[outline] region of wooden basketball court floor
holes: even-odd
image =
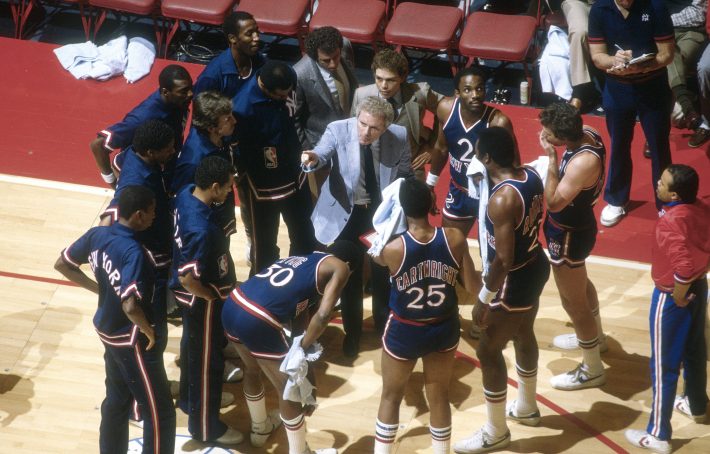
[[[99,406],[104,395],[102,347],[91,323],[96,304],[95,295],[66,283],[52,268],[60,250],[97,222],[97,217],[111,197],[107,190],[0,174],[0,296],[0,453],[89,453],[98,451]],[[553,336],[571,331],[552,280],[545,287],[536,326],[539,349],[538,403],[542,416],[540,427],[533,428],[511,423],[512,440],[509,453],[585,453],[634,452],[622,435],[626,428],[645,428],[650,411],[648,308],[652,285],[648,265],[593,257],[587,268],[598,290],[610,350],[602,356],[607,369],[607,383],[602,388],[571,392],[556,391],[549,386],[550,376],[572,369],[581,358],[580,352],[562,352],[549,346]],[[342,329],[335,319],[322,338],[326,354],[316,366],[320,407],[308,421],[308,438],[312,448],[335,447],[342,453],[372,453],[374,426],[381,386],[379,340],[372,332],[369,318],[360,356],[352,362],[341,358]],[[470,306],[462,306],[463,332],[451,385],[454,442],[478,428],[485,422],[485,407],[474,348],[475,343],[465,334],[470,324]],[[400,411],[400,428],[395,449],[397,453],[430,453],[428,415],[420,366],[416,367]],[[710,452],[710,428],[673,414],[674,450],[680,453]],[[223,420],[246,433],[250,427],[240,384],[227,384],[224,388],[237,396],[237,404],[223,410]],[[286,437],[282,429],[272,436],[262,450],[252,449],[247,442],[232,448],[234,452],[287,453]],[[179,378],[174,359],[178,351],[180,326],[171,326],[166,362],[169,378]],[[242,226],[232,243],[239,278],[247,277]],[[515,378],[513,349],[505,350],[510,377]],[[178,410],[178,434],[187,434],[185,415]],[[184,449],[191,452],[207,452],[204,446],[190,442]],[[283,252],[288,250],[285,230],[282,226],[279,243]],[[276,406],[273,389],[267,388],[269,408]],[[514,381],[510,381],[508,399],[515,398]],[[141,431],[131,426],[131,438],[141,437]],[[477,260],[478,252],[472,244],[471,254]]]

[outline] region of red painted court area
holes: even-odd
[[[0,58],[6,63],[0,74],[0,82],[4,88],[0,111],[1,144],[0,173],[97,186],[103,186],[88,145],[97,131],[120,120],[125,114],[157,88],[159,71],[173,61],[157,60],[150,74],[131,86],[120,76],[106,82],[77,80],[61,67],[52,51],[56,45],[0,38]],[[649,262],[653,228],[657,216],[654,204],[649,160],[642,157],[643,135],[638,125],[632,151],[635,163],[629,216],[613,228],[600,227],[594,255]],[[538,109],[513,106],[500,106],[502,110],[512,119],[524,163],[535,159],[541,152],[538,142]],[[686,163],[695,167],[701,175],[701,195],[710,196],[710,159],[705,148],[692,149],[687,146],[689,131],[673,130],[670,138],[674,162]],[[601,131],[608,147],[609,142],[603,117],[586,117],[585,122]],[[201,65],[182,63],[196,79],[202,69]],[[436,198],[441,205],[445,197],[446,185],[440,182]],[[598,215],[605,203],[600,202],[596,210]]]

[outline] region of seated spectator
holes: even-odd
[[[689,140],[688,145],[694,148],[699,147],[710,139],[710,51],[710,47],[706,47],[698,63],[697,72],[698,82],[700,93],[701,123]],[[706,21],[705,25],[706,33],[708,32],[708,25],[710,21],[707,20],[707,11],[706,14]]]
[[[564,0],[560,6],[567,22],[570,48],[570,75],[573,92],[569,103],[578,109],[588,104],[598,95],[591,77],[589,61],[591,61],[587,39],[589,11],[594,0]]]

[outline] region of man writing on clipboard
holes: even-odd
[[[596,67],[608,73],[603,94],[603,105],[606,115],[607,128],[611,138],[611,154],[604,198],[607,203],[601,214],[601,224],[609,228],[618,223],[626,214],[626,206],[629,200],[632,172],[630,150],[637,114],[651,151],[652,171],[652,189],[664,169],[671,163],[669,140],[672,96],[665,67],[672,62],[674,55],[674,31],[670,15],[663,0],[597,0],[591,8],[589,19],[589,42],[591,58]],[[660,209],[661,203],[656,197],[656,207]]]

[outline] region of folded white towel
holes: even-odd
[[[283,399],[301,403],[303,405],[309,405],[313,406],[317,405],[315,399],[312,394],[315,388],[310,382],[307,377],[308,367],[308,362],[317,360],[320,356],[323,349],[321,345],[316,342],[310,346],[306,353],[301,346],[303,334],[293,339],[293,343],[286,356],[282,362],[279,370],[289,376],[283,394]]]
[[[95,61],[99,56],[99,52],[97,46],[89,40],[85,43],[71,44],[54,49],[54,52],[63,68],[69,71],[77,79],[85,78],[91,68],[91,62]]]
[[[487,254],[487,238],[488,234],[485,223],[485,219],[489,197],[489,185],[487,173],[485,166],[474,156],[468,166],[466,174],[468,177],[468,192],[470,197],[479,200],[478,219],[478,237],[480,254],[482,259],[482,272],[483,276],[487,275],[489,265]]]
[[[155,46],[150,42],[143,38],[137,37],[130,39],[127,48],[127,65],[124,72],[124,77],[128,83],[134,83],[149,73],[155,60],[156,53]]]
[[[382,192],[382,201],[378,207],[373,217],[373,226],[377,234],[372,243],[372,245],[367,252],[374,257],[379,256],[382,250],[392,236],[403,232],[407,230],[406,216],[405,216],[399,200],[399,195],[400,187],[404,179],[399,178],[386,187]]]
[[[107,80],[114,76],[121,74],[126,69],[127,57],[126,51],[127,47],[127,36],[120,36],[99,47],[99,58],[93,62],[89,77],[102,81]]]

